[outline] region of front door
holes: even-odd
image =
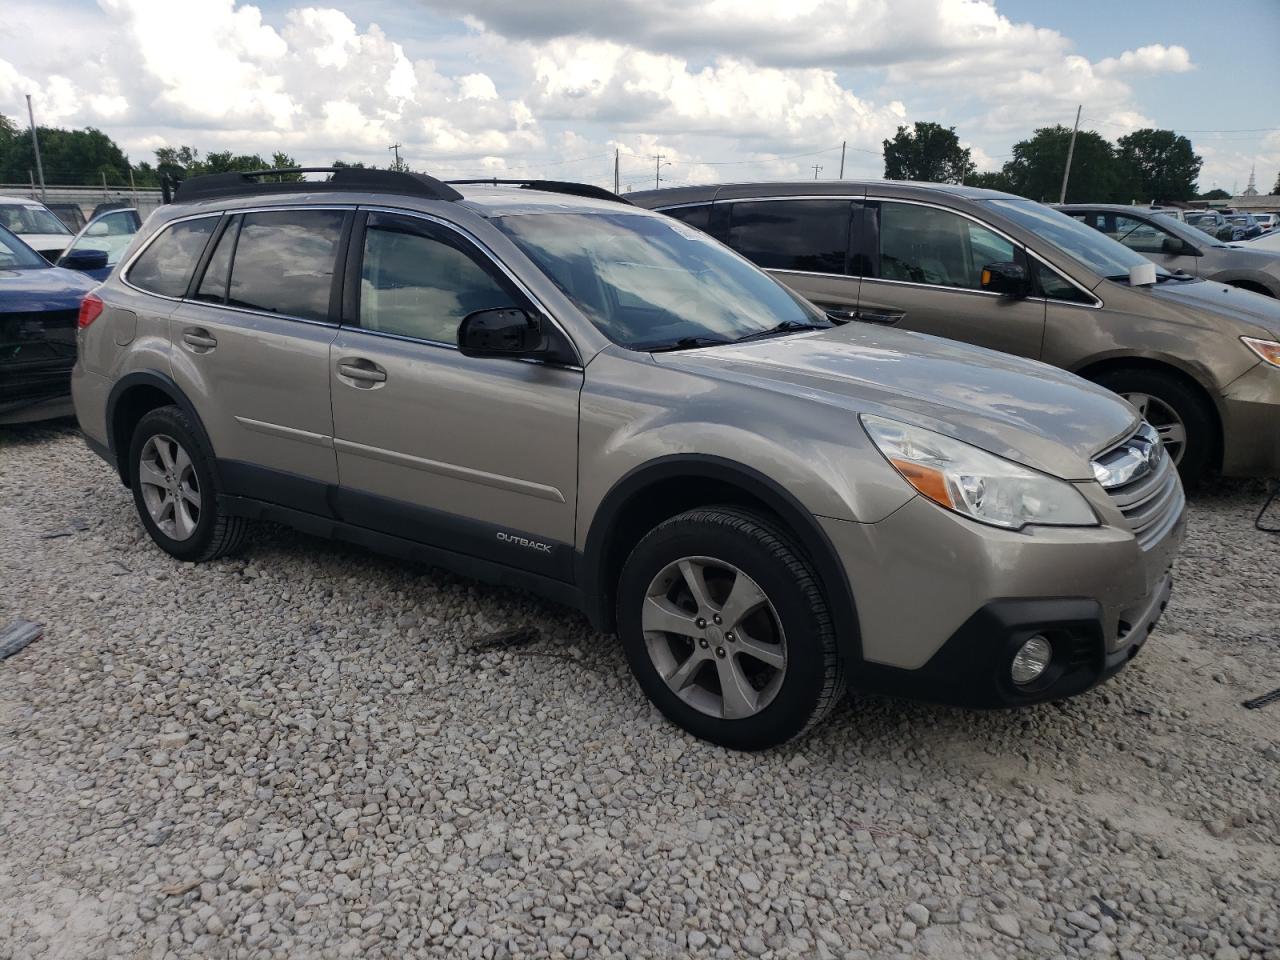
[[[981,223],[953,211],[923,203],[885,200],[868,202],[863,232],[856,243],[863,254],[853,261],[864,265],[858,308],[858,319],[941,336],[1031,358],[1040,358],[1045,320],[1044,300],[1001,296],[982,290],[980,279],[985,264],[1011,261],[1026,266],[1026,255],[1020,247]]]
[[[1171,272],[1181,271],[1196,276],[1199,271],[1199,257],[1187,252],[1188,247],[1182,240],[1150,219],[1107,211],[1096,213],[1098,229]]]
[[[456,348],[457,327],[466,315],[477,310],[511,306],[533,310],[531,302],[474,243],[439,222],[409,215],[368,213],[366,229],[353,235],[360,265],[349,276],[348,315],[329,352],[335,442],[340,476],[339,510],[344,519],[383,532],[566,580],[571,579],[577,475],[578,404],[584,375],[579,368],[530,361],[464,357]]]
[[[242,213],[228,218],[191,296],[178,306],[170,320],[173,376],[196,406],[209,434],[227,491],[273,501],[319,515],[329,512],[326,488],[337,483],[328,374],[329,347],[337,333],[334,274],[339,242],[348,212],[331,208]]]

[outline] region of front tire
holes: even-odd
[[[229,554],[243,546],[249,521],[220,513],[217,502],[217,488],[210,457],[184,413],[177,406],[165,406],[150,411],[141,418],[134,430],[129,454],[130,482],[139,516],[152,539],[165,551],[181,561],[203,562]]]
[[[619,583],[617,623],[625,654],[641,689],[666,717],[696,736],[733,749],[758,750],[786,742],[807,732],[827,715],[843,695],[845,682],[830,613],[811,567],[787,536],[769,519],[735,506],[697,508],[663,522],[641,540],[625,563]]]
[[[1212,466],[1219,439],[1219,431],[1214,413],[1196,391],[1178,378],[1157,370],[1130,368],[1109,371],[1096,378],[1095,382],[1129,400],[1159,433],[1167,453],[1174,461],[1185,484],[1190,487],[1205,478]]]

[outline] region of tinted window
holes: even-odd
[[[237,238],[241,216],[235,216],[229,220],[226,228],[219,239],[195,294],[195,299],[206,302],[226,303],[231,261]]]
[[[514,306],[513,298],[489,270],[457,246],[426,235],[427,228],[412,219],[371,214],[366,233],[361,275],[359,323],[363,328],[431,341],[456,343],[458,326],[466,315],[479,310]]]
[[[149,292],[172,297],[181,297],[185,295],[191,276],[208,240],[219,220],[216,215],[176,223],[164,230],[147,247],[130,268],[127,279],[133,285]]]
[[[328,319],[330,294],[338,242],[345,214],[341,211],[323,210],[293,210],[245,214],[235,249],[227,301],[229,305],[321,321]]]
[[[982,267],[990,263],[1015,261],[1016,257],[1013,244],[980,224],[952,212],[922,205],[886,202],[881,204],[880,241],[880,276],[884,279],[979,290]]]
[[[848,251],[851,203],[843,200],[779,200],[755,202],[740,202],[732,205],[729,245],[761,267],[813,272],[844,273]]]
[[[1122,243],[1131,249],[1141,253],[1163,253],[1163,244],[1166,234],[1149,221],[1124,215],[1105,214],[1102,219],[1103,232]]]
[[[1079,289],[1059,274],[1052,268],[1032,259],[1032,270],[1039,290],[1044,297],[1055,300],[1091,304],[1095,302],[1093,298]]]
[[[673,208],[662,211],[668,215],[700,230],[707,230],[709,226],[711,210],[711,204],[698,204],[694,205]]]

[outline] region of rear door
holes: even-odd
[[[571,579],[575,521],[579,398],[583,381],[582,368],[525,360],[465,357],[456,349],[458,324],[472,311],[513,306],[545,314],[475,241],[439,221],[405,214],[369,212],[365,230],[356,229],[348,262],[344,324],[329,353],[335,439],[341,483],[339,506],[343,518],[365,527],[564,580]]]
[[[866,253],[853,261],[864,270],[858,304],[859,319],[941,336],[1027,357],[1040,358],[1045,322],[1045,303],[1042,299],[1005,297],[981,289],[980,276],[985,264],[1010,261],[1027,266],[1025,250],[986,224],[958,212],[922,202],[888,199],[868,202],[861,244]]]
[[[861,210],[860,206],[847,197],[825,198],[780,198],[756,200],[736,200],[716,204],[717,208],[726,207],[727,244],[839,320],[855,319],[859,295],[859,278],[849,270],[850,238],[855,209]]]
[[[244,212],[225,217],[188,295],[171,316],[173,376],[195,405],[209,433],[227,490],[322,515],[330,512],[327,487],[337,483],[328,377],[329,347],[338,332],[336,320],[341,284],[334,266],[353,213],[344,209],[311,207]]]

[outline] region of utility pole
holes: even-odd
[[[1073,157],[1074,150],[1082,107],[1082,105],[1078,105],[1077,113],[1073,127],[1062,184],[1059,203],[1065,203],[1069,176]]]
[[[47,195],[36,126],[33,112],[31,95],[27,93],[26,97],[29,114],[29,119],[36,165],[40,187],[41,201],[47,200]]]
[[[669,162],[665,162],[665,155],[658,154],[656,155],[651,155],[655,162],[655,189],[659,189],[660,179],[660,170],[662,165],[670,165]]]
[[[614,187],[613,191],[615,195],[619,193],[620,189],[620,178],[619,174],[620,162],[620,152],[618,148],[615,148],[614,182]]]
[[[389,146],[388,149],[394,151],[394,156],[395,156],[393,169],[398,171],[402,169],[402,166],[399,153],[399,149],[403,146],[398,142]]]
[[[132,166],[130,166],[129,174],[130,190],[135,208],[138,208],[138,199],[137,192],[134,180],[134,174]]]
[[[843,179],[847,141],[842,141],[842,149],[840,165],[839,179]]]
[[[814,176],[815,182],[818,178],[818,174],[823,168],[821,165],[813,164]]]

